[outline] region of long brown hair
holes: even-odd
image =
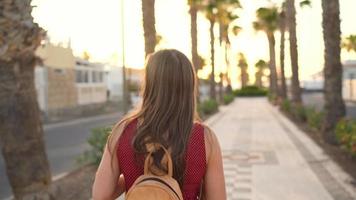
[[[161,50],[150,56],[147,61],[145,71],[145,80],[142,89],[142,93],[143,101],[136,111],[124,117],[116,126],[123,124],[127,124],[133,119],[140,119],[132,144],[136,154],[143,154],[147,153],[146,144],[153,143],[159,143],[170,150],[174,166],[174,177],[182,187],[185,165],[185,152],[194,121],[201,121],[196,110],[196,94],[197,80],[194,68],[188,58],[182,53],[176,50]],[[163,155],[161,151],[158,156],[154,156],[155,164],[160,169],[166,168],[159,165]],[[109,139],[116,137],[110,137]]]

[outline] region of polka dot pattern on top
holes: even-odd
[[[185,168],[183,185],[182,190],[184,200],[196,200],[199,195],[200,191],[200,187],[206,171],[206,155],[205,151],[204,130],[204,126],[198,123],[195,123],[192,129],[190,137],[188,143],[185,155],[186,168]],[[136,155],[132,145],[132,141],[135,133],[136,133],[137,119],[133,120],[127,125],[118,141],[118,146],[117,153],[120,171],[123,175],[125,179],[126,191],[128,191],[133,184],[136,179],[143,174],[143,166],[144,156]]]

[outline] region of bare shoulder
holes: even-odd
[[[217,150],[220,149],[219,143],[215,133],[208,125],[201,123],[201,124],[204,128],[204,137],[205,143],[206,155],[207,161],[208,163],[210,159]]]
[[[111,149],[109,150],[114,150],[115,146],[116,146],[118,141],[126,127],[130,122],[131,121],[124,121],[122,122],[117,122],[113,127],[110,135],[108,139],[108,147]]]
[[[215,143],[217,142],[217,138],[215,133],[208,125],[201,123],[202,127],[203,125],[204,131],[204,135],[205,139],[207,142],[213,144],[211,143]]]

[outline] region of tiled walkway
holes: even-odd
[[[338,167],[319,147],[294,125],[279,112],[278,109],[272,106],[263,98],[243,98],[235,100],[232,104],[220,108],[220,112],[208,119],[206,123],[214,130],[219,140],[223,150],[224,166],[228,196],[228,200],[349,200],[356,199],[356,188],[349,183],[353,180]]]

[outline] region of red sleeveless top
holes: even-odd
[[[206,169],[206,156],[205,149],[204,132],[204,128],[200,123],[195,123],[192,128],[191,134],[188,143],[185,155],[186,166],[183,180],[183,184],[182,191],[184,200],[196,200],[199,195],[200,190],[200,186],[205,175]],[[137,119],[130,122],[123,131],[123,132],[118,141],[117,155],[119,164],[120,171],[123,175],[125,179],[126,191],[127,192],[133,184],[136,179],[143,174],[143,165],[138,165],[132,143],[133,138],[135,133],[136,133]]]

